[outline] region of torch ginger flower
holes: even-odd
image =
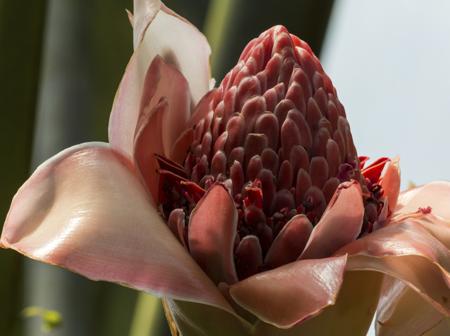
[[[109,128],[109,143],[86,143],[65,150],[42,164],[19,190],[14,198],[2,232],[1,244],[34,259],[64,267],[94,280],[111,281],[165,297],[166,307],[182,335],[363,335],[367,330],[381,294],[377,318],[379,335],[419,335],[436,328],[450,316],[450,206],[450,182],[436,182],[401,193],[398,161],[382,158],[367,166],[366,157],[358,157],[343,107],[329,78],[308,45],[281,26],[271,28],[249,43],[242,53],[238,63],[226,76],[218,88],[210,90],[211,84],[208,61],[210,50],[206,40],[196,28],[158,1],[135,1],[135,14],[129,16],[133,24],[135,50],[128,65],[114,101]]]

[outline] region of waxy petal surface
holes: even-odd
[[[384,336],[421,335],[438,325],[445,318],[442,314],[438,312],[430,305],[425,302],[421,296],[400,281],[388,278],[383,286],[383,293],[380,299],[377,315],[377,323],[376,325],[377,335]]]
[[[195,107],[193,111],[192,112],[191,117],[188,123],[187,127],[191,128],[192,127],[196,125],[200,120],[206,117],[208,113],[212,111],[212,101],[217,93],[217,89],[213,89],[204,95]]]
[[[163,100],[158,103],[151,112],[146,114],[140,121],[141,126],[136,135],[134,151],[134,157],[138,168],[144,180],[145,184],[152,196],[155,206],[158,201],[159,185],[159,174],[157,173],[158,165],[154,155],[157,154],[163,155],[164,151],[162,129],[164,115],[167,111],[168,107],[167,100]]]
[[[438,311],[445,315],[450,316],[450,250],[437,239],[415,218],[408,218],[405,222],[387,226],[355,241],[338,251],[336,255],[350,254],[347,266],[347,270],[370,270],[384,273],[402,281],[413,289]]]
[[[130,161],[107,145],[99,143],[88,143],[69,148],[42,164],[19,190],[14,198],[2,232],[1,245],[18,251],[34,259],[66,268],[94,280],[103,280],[115,282],[159,295],[165,295],[189,301],[201,302],[232,311],[222,295],[175,238],[150,202],[149,197]]]
[[[383,176],[380,184],[383,190],[384,196],[386,196],[388,203],[389,215],[395,210],[397,203],[400,191],[400,187],[401,181],[400,177],[399,158],[395,158],[389,163],[387,168]]]
[[[165,63],[161,57],[156,56],[148,67],[144,69],[139,69],[139,54],[143,52],[139,48],[132,57],[128,65],[118,90],[114,101],[109,123],[109,139],[112,146],[131,157],[134,150],[134,141],[137,134],[143,126],[143,120],[148,120],[162,99],[166,100],[168,106],[162,118],[162,139],[165,154],[169,156],[173,145],[179,135],[183,130],[190,115],[190,100],[187,82],[181,74],[173,67]]]
[[[450,182],[442,181],[435,181],[437,182],[432,182],[419,187],[414,188],[401,193],[398,200],[398,204],[395,213],[396,216],[416,212],[419,208],[426,209],[427,207],[431,207],[431,212],[435,215],[450,221],[450,208],[449,204],[450,200]]]
[[[210,188],[191,213],[188,232],[189,247],[191,255],[215,283],[224,282],[231,284],[237,282],[237,277],[233,257],[233,250],[238,216],[236,208],[227,190],[223,185],[218,184]]]
[[[347,258],[344,256],[319,259],[300,260],[269,271],[257,274],[237,283],[230,287],[230,295],[237,303],[255,315],[262,321],[281,328],[287,328],[318,314],[328,306],[334,304],[342,282]]]
[[[342,183],[336,191],[328,206],[319,222],[314,228],[303,252],[300,257],[301,259],[320,258],[331,256],[335,251],[356,239],[360,233],[363,221],[364,211],[360,186],[356,181]]]
[[[175,68],[165,63],[161,57],[156,56],[151,65],[145,79],[138,123],[136,131],[139,131],[141,118],[145,118],[164,99],[167,103],[167,109],[163,115],[162,124],[162,129],[161,131],[165,156],[170,156],[172,147],[177,139],[184,129],[187,121],[190,115],[190,100],[188,92],[188,87],[185,79]]]
[[[423,213],[420,211],[415,213],[411,214],[396,216],[393,220],[389,222],[389,225],[395,225],[399,223],[413,219],[417,223],[418,223],[424,228],[432,235],[441,243],[450,249],[450,221],[437,216],[432,213]]]
[[[334,304],[327,307],[316,316],[301,322],[289,328],[285,329],[278,328],[270,324],[261,322],[256,324],[253,335],[258,336],[278,336],[329,335],[338,336],[345,335],[366,336],[378,301],[379,290],[382,282],[382,274],[374,272],[362,271],[356,272],[346,272],[337,299]]]
[[[131,158],[133,154],[133,146],[140,109],[141,99],[145,74],[139,72],[137,68],[138,60],[137,51],[131,56],[114,98],[112,109],[109,120],[108,133],[109,143],[116,149],[127,155]]]
[[[285,225],[273,242],[266,255],[265,260],[265,264],[272,268],[273,267],[277,267],[296,260],[302,252],[307,242],[313,228],[311,223],[305,215],[296,215],[287,223]]]
[[[198,29],[185,19],[168,8],[159,1],[151,0],[139,0],[135,2],[135,15],[145,18],[136,26],[135,37],[136,35],[135,49],[143,48],[143,53],[140,58],[140,63],[141,69],[146,69],[148,65],[156,55],[160,55],[166,62],[175,66],[183,75],[187,79],[194,104],[197,104],[202,97],[210,88],[210,75],[209,58],[211,51],[208,43],[205,37]],[[160,9],[154,16],[154,9],[160,2]]]
[[[131,14],[132,23],[133,27],[133,45],[136,50],[139,44],[142,40],[145,32],[148,26],[153,20],[156,15],[159,11],[162,4],[160,0],[133,0],[133,14]]]

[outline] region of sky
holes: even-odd
[[[423,1],[417,0],[336,0],[321,57],[325,70],[330,76],[345,107],[358,153],[373,158],[384,156],[392,157],[399,156],[402,173],[402,188],[406,188],[410,182],[419,185],[435,180],[450,180],[450,21],[448,17],[450,10],[450,0]],[[368,336],[375,335],[373,325]]]
[[[418,185],[435,180],[450,180],[450,21],[448,17],[450,10],[450,0],[435,0],[431,2],[416,0],[337,0],[333,12],[321,59],[326,71],[330,76],[346,109],[358,153],[375,158],[382,156],[400,156],[403,188],[411,181]]]

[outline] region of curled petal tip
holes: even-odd
[[[388,203],[388,212],[390,216],[393,213],[396,207],[398,198],[400,193],[400,185],[401,181],[400,172],[400,167],[399,163],[400,159],[397,157],[393,159],[388,165],[382,177],[381,182],[381,186]]]
[[[194,25],[165,6],[161,1],[149,0],[135,0],[135,22],[134,27],[135,49],[137,50],[142,46],[143,52],[140,58],[144,68],[151,62],[156,55],[160,55],[167,62],[176,67],[188,81],[194,104],[196,104],[201,98],[210,89],[210,75],[209,58],[211,51],[208,43],[205,37]]]
[[[139,44],[142,40],[144,36],[146,30],[148,26],[152,21],[160,9],[161,7],[161,0],[134,0],[134,4],[133,15],[127,10],[131,22],[133,27],[133,43],[135,50]]]

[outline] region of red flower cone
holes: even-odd
[[[15,194],[1,236],[1,245],[38,260],[66,268],[92,279],[115,282],[164,297],[167,310],[178,333],[184,336],[209,335],[365,335],[381,295],[377,315],[379,335],[416,334],[441,330],[450,313],[450,207],[450,182],[436,182],[401,193],[398,160],[380,159],[367,166],[365,157],[358,158],[344,109],[331,82],[307,44],[280,26],[269,29],[245,48],[238,63],[216,89],[211,88],[208,60],[210,50],[206,40],[198,30],[159,1],[135,0],[135,15],[129,15],[133,24],[135,48],[115,98],[109,126],[109,143],[86,143],[64,150],[41,165]],[[419,310],[407,303],[420,301],[424,306]]]

